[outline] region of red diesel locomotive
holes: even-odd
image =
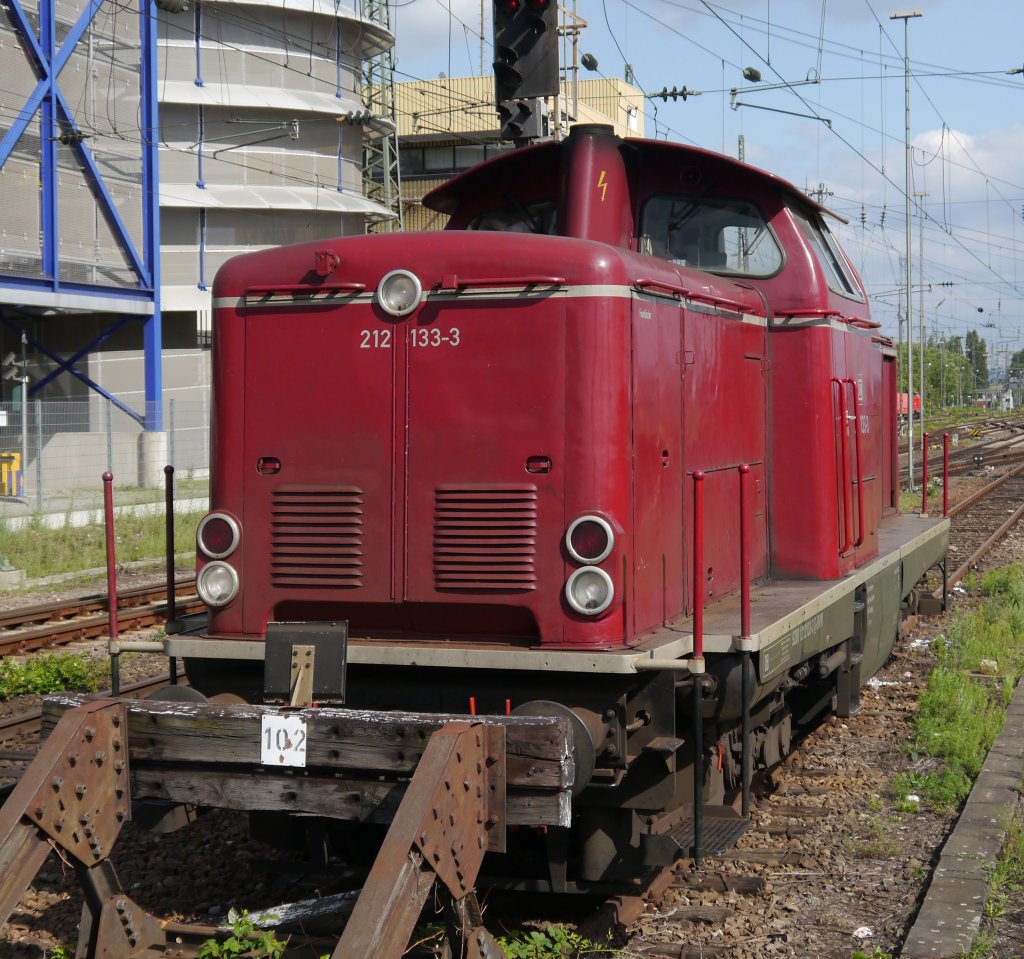
[[[228,689],[257,701],[288,697],[279,664],[296,643],[318,643],[314,698],[360,708],[568,716],[573,726],[576,769],[571,829],[529,832],[486,868],[503,882],[543,889],[569,889],[632,878],[682,852],[723,847],[742,831],[744,821],[725,804],[749,769],[785,756],[795,731],[830,710],[856,711],[859,685],[890,655],[903,605],[921,576],[945,558],[949,522],[898,513],[896,353],[871,318],[862,283],[828,228],[826,211],[789,183],[727,157],[671,143],[620,139],[604,126],[576,126],[567,139],[510,152],[459,175],[423,201],[451,218],[445,232],[348,237],[241,255],[222,267],[214,285],[214,425],[211,511],[198,528],[198,587],[210,610],[205,629],[168,638],[168,652],[185,656],[190,681],[206,695]]]

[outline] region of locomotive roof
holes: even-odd
[[[561,142],[548,141],[507,152],[485,161],[454,177],[428,193],[423,199],[423,205],[430,209],[447,214],[453,213],[463,199],[493,184],[494,178],[505,165],[522,166],[521,176],[530,170],[536,170],[539,176],[550,171],[556,162],[555,154],[563,147]],[[681,162],[691,162],[698,157],[726,171],[742,172],[743,176],[760,179],[770,189],[805,206],[845,223],[845,218],[823,206],[783,178],[762,169],[711,150],[676,143],[639,138],[619,138],[620,149],[627,146],[652,157],[658,154],[677,155]]]

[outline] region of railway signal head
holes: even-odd
[[[500,139],[519,143],[543,137],[547,132],[542,101],[537,98],[523,100],[503,101],[498,103],[497,107],[501,128]]]
[[[559,70],[557,35],[557,0],[493,0],[495,98],[497,103],[553,95],[558,92]]]

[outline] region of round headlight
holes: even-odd
[[[225,513],[213,512],[204,517],[197,528],[197,540],[199,548],[208,556],[215,559],[220,559],[226,557],[237,547],[240,537],[240,530],[238,524],[234,518]]]
[[[378,286],[376,296],[380,305],[388,314],[398,317],[406,316],[418,306],[422,292],[421,281],[412,273],[405,270],[393,270],[383,277]]]
[[[197,578],[197,591],[203,602],[210,606],[217,607],[224,606],[233,600],[239,591],[239,578],[235,569],[227,563],[217,561],[204,565]]]
[[[578,613],[590,616],[598,615],[609,607],[614,596],[614,587],[610,576],[602,569],[590,565],[573,571],[566,583],[565,596],[570,606]]]
[[[590,564],[600,563],[609,555],[614,545],[614,534],[610,525],[606,520],[594,515],[588,515],[577,518],[568,528],[565,539],[567,549],[572,558],[581,563]]]

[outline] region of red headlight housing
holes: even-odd
[[[574,560],[585,565],[594,565],[603,561],[612,551],[614,544],[614,533],[609,523],[601,517],[593,515],[586,515],[578,518],[570,525],[566,533],[565,542],[567,550]]]
[[[231,554],[237,547],[240,540],[240,529],[236,520],[231,516],[222,512],[215,512],[207,515],[200,523],[197,530],[197,547],[207,556],[214,559],[221,559]]]

